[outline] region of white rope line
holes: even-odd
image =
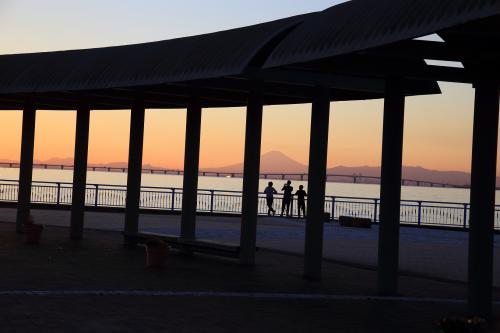
[[[351,301],[389,301],[411,303],[442,303],[465,304],[466,300],[457,299],[402,297],[369,296],[345,295],[313,294],[277,293],[227,292],[205,291],[156,291],[134,290],[4,290],[0,292],[0,296],[31,296],[44,297],[85,296],[121,296],[144,297],[176,297],[209,298],[217,297],[228,298],[244,298],[268,300],[328,300]],[[500,305],[500,301],[495,301],[494,305]]]

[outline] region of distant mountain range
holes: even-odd
[[[308,173],[308,167],[300,162],[294,160],[282,153],[278,151],[271,151],[266,153],[261,156],[261,173]],[[243,171],[243,163],[239,163],[215,168],[206,168],[202,171],[215,171],[231,173],[231,172],[238,173]]]
[[[470,184],[470,173],[458,171],[446,171],[432,170],[417,166],[403,166],[403,179],[449,184],[451,185],[464,186]],[[306,174],[308,171],[308,166],[293,159],[278,151],[271,151],[261,155],[261,173],[287,173]],[[380,167],[366,166],[349,167],[343,166],[337,166],[327,170],[327,174],[369,176],[380,177]],[[243,170],[243,162],[235,164],[213,168],[203,168],[201,171],[229,173],[241,173]],[[73,165],[73,158],[52,158],[44,161],[37,161],[33,162],[37,164]],[[103,167],[127,168],[127,162],[111,162],[113,163],[91,164],[88,166]],[[145,164],[143,169],[165,169],[165,167],[161,167]],[[17,163],[15,161],[0,159],[0,162],[13,163]],[[500,186],[500,177],[497,177],[497,186]]]
[[[437,183],[441,183],[460,186],[465,186],[470,184],[470,173],[458,171],[446,171],[432,170],[417,166],[403,166],[402,174],[404,179]],[[296,173],[300,174],[308,172],[308,166],[294,160],[278,151],[272,151],[261,155],[261,173]],[[346,175],[358,175],[374,177],[380,177],[381,170],[380,167],[366,166],[358,166],[352,167],[339,166],[327,169],[327,174]],[[205,171],[234,172],[242,172],[243,168],[243,163],[239,163],[217,168],[205,169]],[[500,178],[497,176],[497,186],[500,186]],[[368,180],[361,180],[364,182],[370,181]]]

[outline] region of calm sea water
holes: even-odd
[[[402,199],[411,200],[440,201],[465,203],[469,201],[469,189],[436,188],[408,186],[402,187]],[[367,184],[337,183],[327,183],[326,190],[326,194],[330,196],[339,196],[379,198],[379,185]],[[242,178],[237,178],[199,177],[199,189],[229,190],[240,191],[242,188]],[[182,176],[172,175],[148,174],[142,174],[142,186],[169,187],[182,188]],[[87,184],[95,184],[126,185],[126,173],[89,171],[87,175]],[[56,170],[34,169],[33,174],[33,181],[66,182],[71,183],[73,172],[70,170]],[[19,169],[11,168],[0,168],[0,179],[7,180],[18,180]],[[282,180],[272,180],[276,189],[279,191],[285,182]],[[293,181],[291,185],[298,189],[298,185],[303,185],[307,191],[307,182]],[[260,180],[260,191],[263,191],[269,180]],[[500,194],[497,190],[496,200],[499,205]]]

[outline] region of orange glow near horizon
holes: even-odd
[[[143,165],[149,164],[153,166],[158,166],[167,167],[173,169],[183,169],[184,157],[185,128],[186,114],[186,110],[180,109],[173,110],[146,110],[143,156]],[[126,125],[128,130],[128,122]],[[125,161],[127,156],[125,154]]]
[[[253,10],[256,5],[251,1],[212,1],[193,9],[189,1],[157,1],[146,6],[139,1],[122,2],[120,6],[108,1],[5,1],[0,1],[0,27],[5,33],[0,36],[0,54],[10,54],[134,44],[213,32],[324,9],[343,0],[291,1],[266,1],[263,10]],[[406,99],[403,164],[407,166],[419,166],[436,170],[469,172],[471,163],[474,91],[471,85],[463,84],[439,83],[443,93],[439,95],[410,97]],[[331,103],[328,166],[379,166],[381,161],[383,100]],[[245,108],[203,109],[200,154],[200,168],[217,168],[242,162],[244,154]],[[262,153],[278,151],[303,164],[308,164],[311,104],[299,105],[265,107],[263,120]],[[146,110],[143,164],[174,169],[183,169],[184,153],[186,109],[172,110]],[[106,111],[95,110],[91,114],[89,152],[89,163],[102,164],[117,162],[124,163],[128,160],[130,110]],[[69,160],[73,159],[76,115],[75,111],[51,111],[39,110],[37,114],[34,158],[39,161],[55,160]],[[0,160],[19,161],[20,153],[22,112],[18,111],[0,111]]]
[[[200,168],[215,168],[233,164],[239,163],[243,160],[244,152],[245,118],[245,108],[217,108],[215,109],[203,109],[202,114],[201,139],[200,152]]]
[[[97,110],[91,112],[90,121],[89,143],[88,162],[97,164],[102,163],[125,162],[128,158],[128,151],[130,115],[130,110],[121,110],[105,111]]]
[[[431,169],[466,171],[470,170],[472,140],[473,90],[470,86],[443,84],[443,95],[414,97],[407,98],[405,124],[404,165],[421,166]],[[383,100],[371,101],[341,102],[332,104],[330,126],[328,166],[380,166],[383,106]],[[245,108],[203,109],[200,155],[200,168],[215,168],[242,162],[244,154]],[[262,152],[277,150],[304,164],[308,162],[310,122],[310,104],[286,106],[271,106],[264,109]],[[151,165],[176,169],[183,169],[186,109],[173,110],[146,110],[144,153],[143,163]],[[130,110],[92,111],[90,127],[89,163],[127,162]],[[44,161],[53,158],[73,158],[76,112],[39,110],[37,116],[34,159]],[[0,139],[3,143],[0,159],[19,161],[22,114],[19,110],[0,112]]]
[[[52,111],[37,111],[36,118],[35,140],[34,155],[34,160],[47,160],[54,157],[62,157],[72,159],[74,155],[75,136],[76,116],[76,112]],[[65,152],[65,154],[61,156],[61,152]]]
[[[20,157],[21,136],[22,128],[22,112],[18,111],[0,111],[0,142],[2,142],[1,148],[0,159],[5,160],[14,161],[18,161]]]
[[[304,164],[308,164],[309,141],[310,135],[310,118],[311,116],[310,105],[304,104],[285,107],[281,106],[271,106],[264,108],[262,142],[262,152],[275,151],[280,151],[291,158]]]

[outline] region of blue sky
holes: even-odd
[[[117,0],[0,0],[0,54],[99,47],[161,40],[228,29],[325,9],[344,1],[334,0]],[[470,85],[443,84],[443,95],[408,98],[405,127],[404,165],[418,165],[441,170],[469,170],[472,136],[473,90]],[[380,161],[383,101],[333,103],[330,124],[329,165],[378,165]],[[264,119],[263,151],[279,150],[303,163],[307,163],[310,113],[310,105],[267,107]],[[220,165],[242,161],[244,129],[244,109],[206,111],[203,117],[201,164],[210,167],[209,163],[222,143],[226,146],[226,160],[220,159]],[[175,151],[170,147],[161,150],[150,142],[162,142],[165,134],[176,131],[176,136],[169,139],[181,148],[184,111],[175,113],[150,112],[146,122],[152,124],[146,135],[145,162],[160,164],[155,158],[162,157],[167,161],[182,160],[182,151]],[[74,134],[73,114],[63,124],[62,115],[50,116],[48,111],[39,115],[37,122],[37,143],[35,149],[35,158],[51,157],[40,151],[41,147],[53,147],[53,157],[73,156],[70,137]],[[128,112],[105,113],[95,112],[95,124],[112,124],[121,134],[115,137],[120,146],[108,148],[109,138],[94,128],[91,132],[91,158],[98,153],[92,153],[92,141],[103,152],[117,152],[113,160],[126,160],[128,133]],[[4,146],[1,157],[15,159],[18,155],[20,132],[20,114],[13,116],[2,113],[0,117],[0,141],[11,143]],[[69,133],[54,132],[49,125],[54,123],[54,119],[63,128],[67,126]],[[231,125],[221,132],[219,123],[221,118],[230,119]],[[285,134],[276,129],[284,126],[289,129]],[[295,133],[301,133],[300,141]],[[283,120],[284,111],[287,117]]]
[[[208,1],[196,0],[149,0],[145,1],[133,0],[0,0],[0,53],[12,53],[95,47],[152,41],[210,32],[252,24],[313,11],[322,10],[344,1],[322,0],[212,0]]]

